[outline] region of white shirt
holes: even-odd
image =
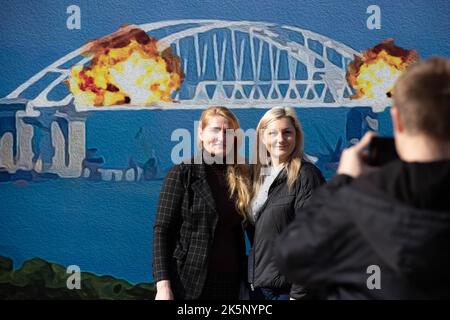
[[[270,187],[275,180],[278,175],[284,167],[284,164],[278,164],[280,165],[261,168],[261,175],[263,178],[263,182],[260,187],[257,195],[253,199],[251,203],[251,213],[250,219],[253,224],[256,222],[260,210],[263,206],[267,200]]]

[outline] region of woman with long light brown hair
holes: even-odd
[[[253,167],[253,175],[252,198],[248,218],[255,226],[251,253],[249,259],[249,272],[248,276],[256,299],[286,300],[290,297],[296,299],[304,297],[306,293],[301,286],[290,284],[280,272],[274,260],[273,244],[276,238],[281,232],[295,217],[295,210],[304,206],[314,189],[324,183],[324,179],[319,169],[305,159],[304,154],[304,136],[298,119],[294,110],[290,108],[275,107],[266,112],[259,122],[256,132],[256,148],[255,152],[256,162]]]
[[[165,179],[160,196],[154,229],[153,252],[153,273],[157,289],[156,299],[170,300],[175,299],[238,299],[240,286],[246,271],[245,243],[242,223],[248,210],[250,193],[248,181],[248,166],[239,161],[238,151],[240,143],[239,135],[235,133],[240,127],[238,120],[232,112],[224,107],[210,107],[202,113],[198,129],[198,136],[200,143],[200,160],[198,164],[186,163],[175,165],[170,171]]]

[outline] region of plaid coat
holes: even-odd
[[[195,299],[199,297],[202,291],[207,274],[209,261],[208,257],[218,219],[218,215],[215,208],[215,202],[206,178],[205,168],[203,164],[180,164],[173,167],[166,177],[160,195],[154,229],[153,252],[153,276],[155,281],[170,280],[172,289],[176,299]]]

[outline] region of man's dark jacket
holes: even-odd
[[[411,299],[450,298],[450,161],[442,161],[426,163],[410,163],[396,161],[367,176],[361,177],[354,180],[347,176],[337,176],[327,185],[317,191],[311,200],[310,205],[297,214],[296,219],[279,237],[277,245],[277,259],[279,267],[290,280],[301,283],[318,298],[325,299]]]

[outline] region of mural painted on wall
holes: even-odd
[[[162,180],[172,164],[171,155],[179,140],[171,134],[178,128],[185,128],[195,137],[195,123],[204,107],[222,105],[233,109],[245,129],[254,128],[264,112],[274,106],[289,106],[295,108],[305,130],[306,152],[328,179],[334,174],[342,149],[357,141],[368,129],[391,135],[388,111],[390,99],[386,96],[398,74],[419,57],[416,53],[426,46],[425,56],[432,54],[449,55],[449,46],[432,37],[427,43],[419,43],[405,31],[399,32],[393,22],[405,22],[387,10],[391,18],[387,31],[372,30],[366,26],[368,4],[348,5],[361,13],[360,33],[346,43],[338,30],[348,29],[351,34],[354,26],[347,11],[333,3],[313,5],[292,0],[282,4],[263,0],[269,8],[277,8],[275,16],[270,16],[262,7],[253,14],[247,10],[237,13],[239,5],[224,10],[238,18],[231,20],[218,13],[211,2],[187,11],[183,18],[170,19],[170,10],[153,16],[140,10],[141,1],[133,1],[122,17],[112,12],[116,2],[93,8],[97,14],[106,7],[110,18],[104,29],[97,23],[88,38],[78,37],[85,44],[78,48],[69,40],[57,50],[58,56],[39,71],[28,73],[32,66],[13,70],[12,83],[2,84],[0,106],[0,183],[1,197],[0,256],[4,256],[1,264],[0,291],[3,296],[14,291],[14,270],[28,260],[18,272],[34,273],[26,270],[51,270],[55,277],[63,279],[61,266],[76,265],[83,271],[127,280],[117,285],[117,290],[102,295],[97,292],[69,297],[80,298],[104,297],[147,298],[153,295],[151,287],[132,287],[138,283],[151,283],[151,250],[152,226]],[[442,1],[443,8],[429,8],[425,2],[419,1],[408,11],[419,14],[422,28],[433,14],[437,33],[449,23],[440,12],[450,12],[450,6]],[[325,17],[320,20],[305,17],[317,10],[333,12],[342,18],[332,19],[340,29],[335,31]],[[0,57],[6,69],[16,47],[2,34],[6,49]],[[5,20],[16,24],[22,6],[10,4],[11,16]],[[51,2],[43,2],[39,12],[51,17]],[[187,8],[189,1],[160,5],[166,8]],[[380,42],[393,36],[398,44],[417,51],[404,51],[390,41]],[[362,73],[369,74],[374,66],[378,69],[370,77],[370,89]],[[41,59],[39,53],[27,52],[29,59]],[[250,146],[241,150],[248,156],[252,155]],[[384,0],[380,7],[397,6]],[[66,31],[56,32],[58,37],[75,31]],[[81,17],[95,14],[86,9]],[[141,19],[141,24],[125,24]],[[80,3],[81,11],[89,5]],[[115,280],[99,278],[104,283]],[[296,13],[286,10],[290,5]],[[376,82],[380,74],[384,81]]]

